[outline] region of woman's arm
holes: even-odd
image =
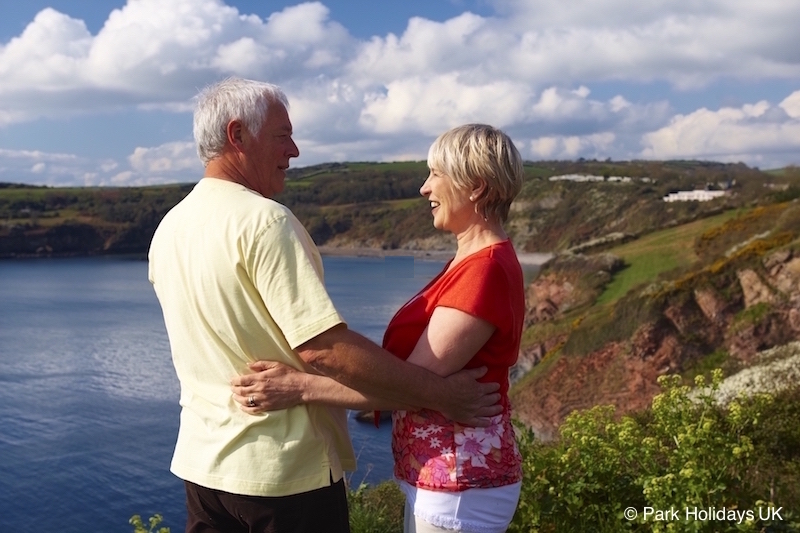
[[[462,369],[489,339],[496,329],[491,323],[460,310],[448,307],[436,307],[427,326],[408,359],[412,363],[427,369],[441,376],[448,376]]]

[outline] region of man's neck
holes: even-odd
[[[208,162],[205,168],[204,177],[216,178],[241,184],[246,186],[244,177],[238,169],[224,158],[218,158]]]
[[[212,160],[208,163],[205,169],[203,178],[213,178],[236,183],[265,196],[265,194],[240,171],[239,167],[223,157]]]

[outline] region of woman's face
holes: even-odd
[[[433,223],[435,228],[457,234],[465,230],[472,224],[475,213],[474,206],[469,197],[469,191],[463,191],[456,188],[455,184],[451,178],[437,169],[432,168],[428,177],[419,192],[430,200],[431,212],[434,218]]]

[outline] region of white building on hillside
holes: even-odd
[[[549,178],[548,177],[549,181],[562,181],[585,182],[589,182],[604,181],[604,178],[601,176],[588,175],[576,174],[569,174],[567,175],[553,176]]]
[[[687,201],[707,201],[726,195],[728,191],[716,190],[694,190],[690,191],[681,191],[670,193],[662,199],[666,202]]]

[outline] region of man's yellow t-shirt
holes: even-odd
[[[343,321],[325,290],[321,257],[309,235],[288,208],[238,184],[214,178],[203,178],[186,198],[165,215],[153,238],[149,253],[149,278],[161,303],[175,367],[180,383],[181,424],[170,470],[180,478],[205,487],[237,494],[259,496],[283,496],[318,489],[342,478],[343,470],[355,469],[355,460],[347,429],[345,410],[316,405],[303,405],[255,416],[244,413],[232,398],[229,381],[233,376],[248,372],[247,363],[261,359],[276,360],[301,369],[305,366],[293,349]]]

